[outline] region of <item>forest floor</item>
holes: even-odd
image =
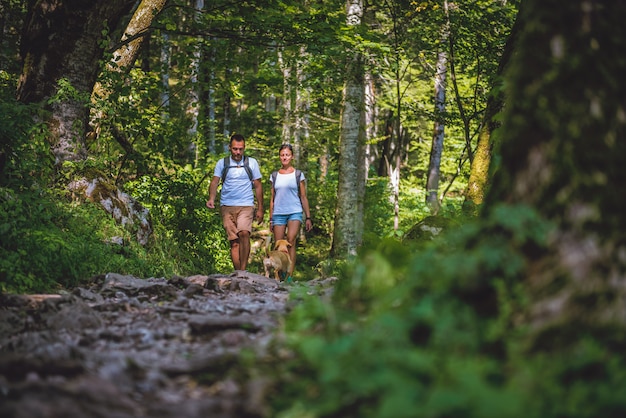
[[[248,358],[257,359],[269,354],[281,320],[295,302],[290,296],[290,286],[256,274],[245,272],[239,275],[222,275],[179,277],[168,279],[143,279],[111,273],[96,277],[91,285],[60,294],[40,295],[0,295],[0,417],[116,417],[194,418],[199,417],[267,417],[267,396],[271,388],[271,377],[240,371]],[[333,279],[296,284],[307,289],[331,289]]]

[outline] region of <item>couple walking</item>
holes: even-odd
[[[260,169],[257,160],[245,155],[245,138],[239,134],[233,134],[230,139],[229,145],[230,155],[217,162],[209,188],[209,198],[206,204],[208,208],[214,209],[218,185],[222,182],[220,201],[220,210],[225,231],[230,244],[230,254],[235,271],[246,271],[251,246],[250,237],[254,218],[259,223],[263,222],[264,215],[263,200],[263,192]],[[291,280],[296,258],[296,249],[295,242],[302,222],[307,232],[313,228],[306,191],[306,183],[304,175],[293,167],[293,150],[290,144],[282,144],[279,150],[281,168],[271,175],[270,218],[270,227],[275,241],[285,238],[291,245],[289,252],[292,262],[288,275]],[[255,212],[255,199],[257,204]]]

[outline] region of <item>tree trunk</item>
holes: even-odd
[[[290,143],[292,118],[292,103],[291,96],[292,98],[291,87],[291,67],[289,62],[285,59],[283,50],[280,47],[277,52],[278,54],[278,62],[282,72],[283,78],[283,98],[282,103],[283,113],[282,136],[281,134],[282,143]]]
[[[369,174],[369,169],[376,160],[377,154],[377,149],[371,142],[377,138],[377,126],[376,122],[378,117],[378,111],[376,103],[376,92],[374,76],[370,71],[367,71],[365,75],[365,118],[364,122],[365,126],[366,150],[365,172]]]
[[[216,40],[214,37],[210,50],[210,54],[209,61],[211,65],[208,71],[207,112],[208,118],[207,122],[208,126],[208,146],[210,154],[217,154],[216,139],[216,128],[217,122],[216,117],[217,113],[216,108],[216,70],[215,72],[216,64],[217,47],[215,45]]]
[[[445,106],[445,86],[446,66],[447,56],[445,52],[440,52],[438,56],[437,66],[437,70],[435,78],[435,115],[436,119],[433,136],[428,171],[426,189],[426,201],[430,208],[432,213],[435,214],[439,211],[439,206],[438,192],[440,176],[440,168],[443,151],[444,135],[445,124],[444,120]]]
[[[502,87],[502,83],[500,82],[492,89],[492,93],[488,98],[484,116],[480,129],[477,147],[475,151],[474,158],[471,164],[470,175],[465,193],[465,199],[463,205],[463,210],[466,214],[473,215],[477,214],[479,208],[483,203],[490,179],[490,169],[494,142],[492,138],[492,132],[501,125],[495,118],[502,110],[505,99],[504,91]],[[499,80],[508,66],[521,25],[521,20],[520,15],[518,15],[500,60],[497,76]]]
[[[223,123],[222,133],[224,140],[222,141],[223,147],[222,152],[228,152],[228,139],[231,134],[231,95],[229,90],[224,90],[222,97]],[[224,73],[224,85],[227,86],[229,85],[232,71],[231,69],[227,67]]]
[[[393,128],[394,118],[392,110],[387,110],[387,116],[385,117],[384,138],[380,143],[379,152],[380,157],[377,171],[377,175],[381,177],[390,176],[391,164],[393,156],[393,149],[394,149],[392,141],[394,136],[393,133]]]
[[[137,6],[124,31],[120,41],[120,45],[118,49],[114,51],[112,59],[107,64],[107,70],[114,72],[122,72],[129,71],[136,60],[148,35],[148,30],[154,17],[164,6],[166,0],[142,0]],[[100,134],[102,120],[108,116],[99,112],[92,112],[91,119],[91,130],[96,136]],[[109,93],[101,83],[96,82],[92,91],[92,99],[98,99],[104,101],[108,99]],[[113,135],[117,140],[121,135]],[[125,144],[120,142],[121,146],[126,149]],[[121,128],[117,129],[121,132]]]
[[[203,59],[202,52],[203,48],[202,37],[198,37],[191,47],[193,49],[190,67],[190,73],[189,88],[187,96],[187,105],[186,114],[189,120],[189,127],[187,132],[190,142],[188,146],[189,156],[196,167],[198,166],[200,155],[205,151],[198,142],[199,136],[200,100],[202,96],[202,87],[199,81],[201,60]],[[197,21],[204,8],[204,0],[195,0],[194,9],[194,19]]]
[[[308,58],[305,48],[301,46],[296,63],[296,80],[295,103],[295,120],[294,143],[294,152],[295,162],[301,169],[306,170],[302,156],[304,147],[303,145],[309,136],[309,110],[310,106],[309,101],[310,94],[304,87],[306,75],[303,69]]]
[[[362,153],[360,149],[362,136],[362,111],[364,107],[364,72],[361,54],[355,51],[346,71],[347,77],[345,84],[342,113],[341,117],[338,184],[337,205],[331,253],[338,258],[355,257],[358,247],[361,243],[362,229],[361,225],[363,213],[358,210],[362,207],[359,201],[360,192],[359,171],[363,169]],[[347,22],[349,26],[360,25],[363,14],[363,5],[362,0],[347,0]]]
[[[626,83],[622,82],[626,69],[626,25],[626,3],[621,1],[575,0],[564,2],[557,0],[527,0],[521,18],[528,23],[522,32],[511,59],[507,80],[508,90],[502,130],[501,164],[485,203],[485,215],[490,215],[497,202],[530,206],[556,226],[549,237],[548,249],[527,248],[528,267],[526,284],[530,293],[530,304],[525,321],[533,332],[533,346],[558,349],[560,344],[575,344],[587,335],[601,335],[606,338],[602,346],[609,348],[613,340],[622,338],[626,319],[626,259],[625,255],[626,200],[622,194],[626,178]]]
[[[161,93],[161,107],[163,110],[162,114],[164,119],[165,120],[169,119],[170,101],[170,74],[171,52],[171,47],[169,35],[165,32],[162,36],[162,43],[160,55],[160,60],[162,69],[161,74],[161,82],[162,86]]]
[[[30,7],[21,41],[21,52],[23,60],[23,68],[17,92],[17,99],[25,103],[50,103],[45,106],[51,112],[46,121],[50,130],[52,149],[56,165],[86,158],[85,138],[88,122],[88,102],[98,75],[100,61],[103,55],[103,21],[107,24],[110,31],[115,29],[124,15],[129,13],[135,0],[101,0],[60,2],[48,0],[36,0]],[[58,82],[65,80],[62,88]],[[58,99],[50,101],[55,95]]]
[[[123,44],[114,52],[112,62],[108,63],[110,68],[116,66],[123,71],[129,68],[133,65],[145,40],[148,35],[148,31],[154,18],[163,8],[167,0],[141,0],[127,26],[121,39]]]
[[[438,55],[435,78],[435,123],[429,163],[426,188],[426,202],[433,214],[437,214],[440,208],[438,194],[440,175],[440,168],[443,151],[445,122],[446,80],[447,66],[448,56],[446,51],[441,51]],[[448,14],[448,2],[444,1],[445,22],[442,32],[441,48],[446,48],[448,44],[448,39],[450,34]]]

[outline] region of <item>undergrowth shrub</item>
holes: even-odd
[[[225,241],[221,235],[221,221],[218,227],[199,210],[193,209],[188,212],[180,207],[175,209],[165,204],[169,218],[163,223],[164,212],[154,208],[154,237],[146,247],[139,245],[134,234],[114,221],[112,217],[96,204],[91,202],[75,203],[61,197],[63,193],[36,190],[16,192],[9,188],[1,188],[0,193],[0,248],[2,252],[0,259],[0,290],[6,292],[31,293],[69,288],[87,283],[94,275],[110,272],[133,275],[141,278],[210,273],[219,269],[217,253],[227,251],[219,246]]]
[[[0,246],[2,253],[0,264],[1,291],[6,292],[28,293],[59,290],[59,288],[69,288],[85,283],[94,275],[113,271],[122,273],[143,272],[152,264],[145,260],[144,250],[119,226],[103,211],[92,204],[77,205],[60,199],[45,192],[33,190],[19,193],[4,187],[0,192]],[[124,243],[118,244],[111,241],[112,237],[120,237]]]
[[[206,274],[232,271],[232,266],[229,253],[229,245],[223,229],[219,210],[209,210],[206,205],[207,186],[201,182],[202,173],[188,168],[182,168],[168,176],[143,176],[139,180],[127,183],[126,188],[136,198],[150,210],[152,220],[155,226],[154,237],[156,250],[161,251],[164,258],[177,264],[177,268],[171,273],[182,274]]]
[[[274,392],[272,417],[578,417],[619,416],[626,411],[622,394],[626,383],[624,353],[608,350],[598,341],[590,339],[566,352],[565,358],[558,353],[529,354],[523,351],[526,329],[516,326],[515,319],[528,305],[523,285],[527,253],[544,251],[551,226],[530,208],[504,206],[494,210],[489,219],[474,222],[450,232],[415,253],[408,243],[397,245],[385,240],[365,251],[335,287],[332,304],[305,288],[293,293],[301,301],[285,320],[284,344],[292,353],[277,366],[278,382]]]

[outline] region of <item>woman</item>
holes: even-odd
[[[293,147],[289,144],[282,144],[279,150],[279,156],[281,163],[281,168],[270,175],[271,188],[270,211],[270,225],[275,242],[281,239],[285,239],[290,243],[289,252],[291,264],[286,281],[291,282],[296,260],[296,249],[295,242],[301,225],[304,220],[306,232],[312,230],[312,223],[309,204],[306,193],[306,181],[304,175],[292,166],[293,156]]]

